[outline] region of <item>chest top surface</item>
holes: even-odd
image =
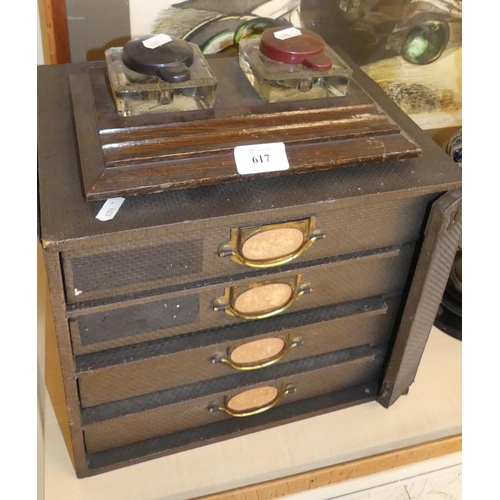
[[[286,210],[287,207],[325,203],[329,204],[370,203],[442,192],[461,187],[461,170],[433,140],[424,132],[365,74],[349,61],[354,69],[353,77],[386,113],[407,132],[423,151],[422,156],[401,161],[388,161],[376,164],[364,164],[318,172],[243,181],[184,190],[128,197],[113,220],[102,222],[95,218],[102,206],[103,201],[87,202],[83,194],[78,164],[78,149],[74,126],[69,83],[69,76],[94,63],[42,66],[38,67],[38,164],[40,237],[45,247],[57,247],[66,241],[114,233],[195,222],[222,217],[243,215],[255,212]]]

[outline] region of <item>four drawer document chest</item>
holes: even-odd
[[[127,197],[112,220],[97,220],[103,201],[86,201],[80,177],[78,150],[68,75],[83,71],[85,64],[39,67],[39,165],[39,236],[44,252],[77,475],[83,477],[353,405],[375,400],[388,407],[411,386],[444,289],[461,232],[461,169],[410,120],[367,76],[355,68],[354,79],[422,150],[421,157],[355,165],[342,168]]]

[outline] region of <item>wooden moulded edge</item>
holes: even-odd
[[[362,458],[305,472],[274,479],[267,481],[196,498],[195,500],[248,500],[252,499],[265,500],[283,497],[297,493],[331,485],[396,468],[458,452],[462,450],[462,435],[458,434],[431,441]]]
[[[75,126],[78,145],[81,178],[84,195],[87,196],[102,177],[105,171],[105,167],[102,155],[100,144],[99,132],[95,115],[95,107],[90,85],[90,81],[88,73],[78,73],[69,76],[71,95],[75,119]]]
[[[264,176],[269,177],[357,165],[361,162],[375,163],[387,160],[400,160],[422,155],[421,148],[375,103],[369,102],[370,112],[354,113],[359,105],[351,103],[348,107],[332,107],[276,113],[252,114],[244,117],[248,122],[244,131],[240,127],[242,109],[235,109],[236,115],[230,117],[214,116],[211,127],[224,128],[222,137],[207,130],[198,122],[189,122],[186,130],[191,142],[187,146],[177,136],[167,137],[172,124],[167,127],[148,125],[147,119],[142,126],[132,126],[117,130],[104,130],[99,117],[100,101],[95,95],[95,85],[88,71],[69,76],[74,111],[84,195],[87,201],[103,200],[115,196],[127,196],[198,187],[204,185],[220,184]],[[288,116],[287,122],[270,128],[275,129],[272,141],[285,141],[291,169],[285,172],[278,171],[247,175],[237,173],[233,153],[234,146],[261,143],[268,139],[267,128],[261,125],[262,118],[279,116]],[[317,135],[311,131],[310,119],[319,112],[324,114]],[[146,131],[152,126],[154,133]],[[178,123],[180,128],[187,124]]]

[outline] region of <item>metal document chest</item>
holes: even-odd
[[[40,66],[38,82],[39,156],[39,236],[44,252],[64,385],[77,475],[83,477],[375,399],[388,408],[412,383],[446,283],[461,232],[461,172],[459,167],[434,143],[363,73],[356,69],[353,78],[423,150],[421,157],[271,178],[263,178],[127,198],[114,219],[104,222],[95,219],[103,201],[86,201],[81,185],[68,76],[84,69],[85,65]]]

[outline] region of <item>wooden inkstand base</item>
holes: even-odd
[[[239,67],[237,57],[225,55],[208,58],[218,81],[216,104],[213,109],[126,117],[117,114],[107,79],[105,63],[92,64],[82,72],[69,76],[80,156],[80,165],[86,200],[102,200],[110,197],[143,194],[237,181],[253,175],[240,175],[236,169],[233,151],[236,146],[280,142],[285,144],[290,166],[288,170],[256,175],[275,176],[418,156],[422,151],[353,79],[347,96],[289,102],[266,103],[250,84]]]

